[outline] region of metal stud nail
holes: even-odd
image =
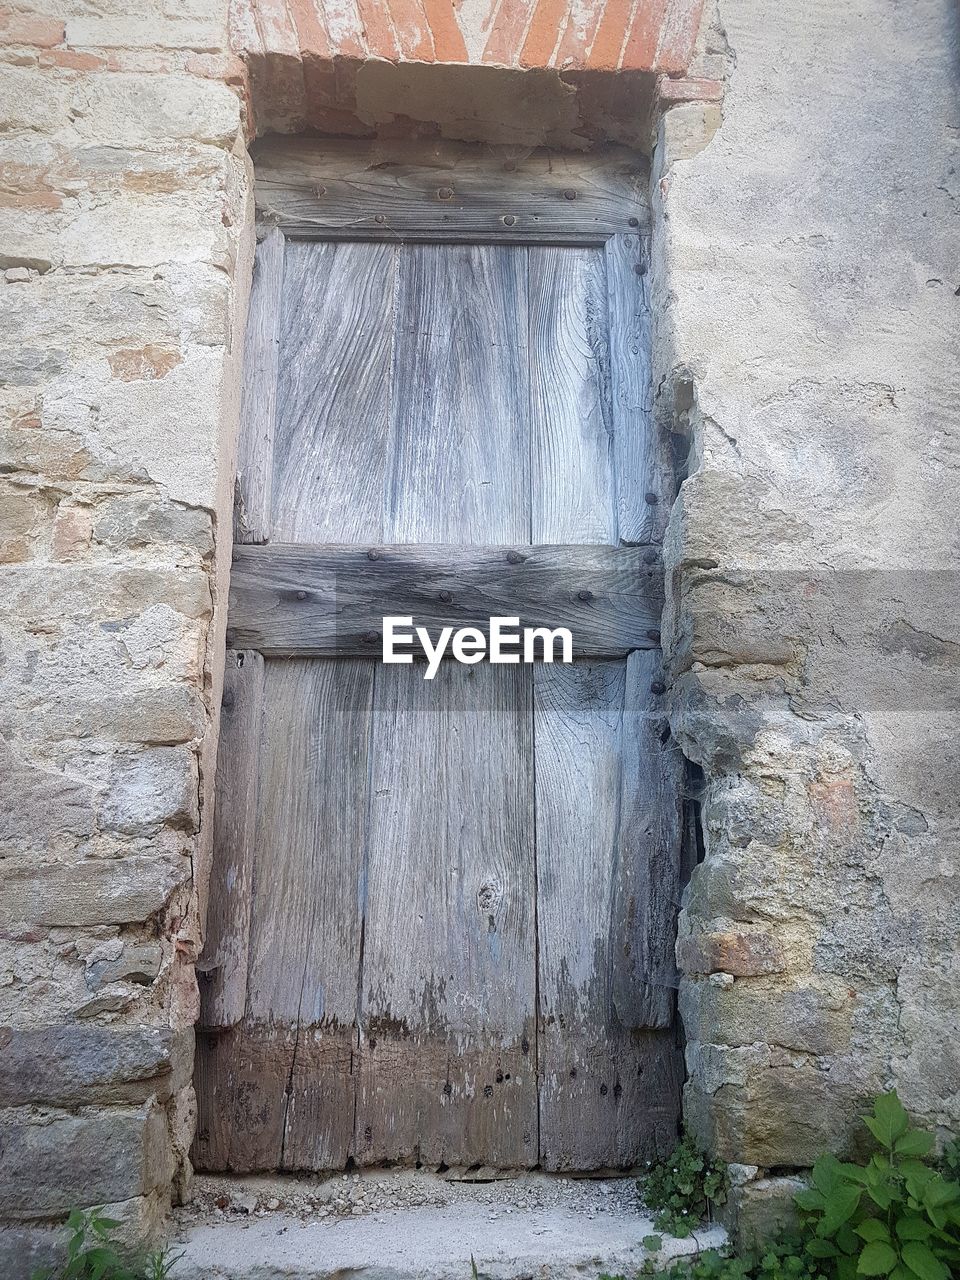
[[[299,601],[305,601],[308,597],[308,593],[303,590],[298,590],[296,593],[296,599]]]
[[[635,217],[628,218],[628,225],[635,228],[639,226],[639,219]]]
[[[438,593],[438,599],[444,603],[450,603],[453,599],[453,594],[449,591],[445,590]]]
[[[635,274],[643,278],[647,273],[647,269],[646,265],[642,263],[637,263],[634,267]]]
[[[577,597],[581,602],[589,602],[594,598],[592,593],[588,590],[584,589],[577,592]]]
[[[438,189],[437,194],[438,198],[442,200],[449,200],[453,198],[454,192],[452,188],[448,187],[442,187]]]
[[[380,555],[379,551],[376,549],[369,549],[367,552],[367,558],[372,561],[375,561],[379,559]]]
[[[645,492],[644,499],[648,505],[657,505],[659,501],[659,498],[657,494],[653,492]]]
[[[563,193],[564,198],[569,201],[575,200],[577,196],[577,192],[573,189],[566,189]]]
[[[665,687],[664,683],[658,680],[651,683],[650,690],[653,694],[658,696],[661,695],[665,692]]]
[[[515,225],[517,221],[515,215],[503,215],[501,219],[503,225],[511,227]]]
[[[374,644],[379,640],[379,636],[378,632],[372,630],[364,633],[362,639],[365,643]]]
[[[382,225],[386,223],[386,216],[382,214],[376,214],[374,220],[377,224]]]
[[[519,564],[523,562],[524,557],[517,550],[511,550],[507,552],[506,557],[507,561],[512,564]]]

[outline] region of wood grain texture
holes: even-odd
[[[201,1002],[199,1026],[206,1029],[232,1027],[239,1022],[245,1010],[253,865],[256,834],[257,782],[263,700],[263,656],[251,651],[227,651],[225,666],[215,793],[213,853],[208,893],[205,945],[197,967]]]
[[[382,535],[397,249],[383,244],[291,243],[287,247],[278,380],[271,537],[275,541],[341,542],[379,539]]]
[[[612,919],[612,934],[623,945],[611,989],[615,1014],[623,1025],[665,1029],[675,1022],[677,982],[674,949],[681,891],[682,797],[684,762],[679,749],[670,737],[664,696],[652,687],[662,681],[662,654],[658,651],[632,652],[627,659],[621,762],[621,811],[615,865],[615,908]]]
[[[651,327],[648,288],[649,243],[643,237],[616,235],[607,242],[605,251],[609,313],[609,333],[619,536],[622,542],[639,544],[662,541],[672,499],[671,476],[654,420],[651,363]]]
[[[471,543],[529,541],[529,472],[527,463],[526,250],[498,246],[440,245],[404,245],[400,258],[394,362],[397,390],[391,405],[391,448],[385,541]]]
[[[613,428],[610,397],[606,271],[601,250],[531,246],[529,250],[529,335],[532,543],[615,543],[618,537],[613,474]]]
[[[614,147],[591,157],[539,150],[501,164],[478,163],[476,149],[460,144],[408,145],[398,141],[365,143],[268,138],[254,146],[257,206],[260,219],[294,237],[472,242],[494,239],[516,242],[601,244],[611,234],[643,228],[649,223],[645,170],[636,155]]]
[[[374,667],[358,661],[315,662],[292,660],[267,663],[264,696],[264,738],[258,802],[258,834],[247,1012],[239,1052],[235,1140],[231,1153],[232,1168],[334,1168],[344,1163],[352,1144],[357,993],[361,938],[360,886],[366,809],[367,756]],[[324,1124],[314,1123],[322,1111]]]
[[[650,924],[645,905],[663,902],[653,878],[666,871],[671,889],[676,883],[666,859],[678,849],[664,849],[662,858],[654,859],[642,823],[656,824],[653,808],[661,799],[656,768],[662,749],[655,732],[652,755],[638,768],[638,756],[652,748],[647,735],[650,688],[639,703],[641,672],[628,673],[627,662],[580,662],[571,668],[539,667],[534,670],[539,979],[541,1160],[551,1170],[629,1168],[653,1152],[665,1127],[676,1133],[678,1062],[670,1062],[670,1051],[679,1054],[675,1041],[652,1036],[645,1028],[665,1025],[653,998],[649,962],[662,962],[659,937],[672,929],[674,906],[648,954],[644,929]],[[622,998],[638,982],[640,988],[628,1003]],[[632,794],[637,785],[648,786],[642,795]]]
[[[234,513],[234,540],[240,543],[263,543],[269,538],[273,448],[275,432],[279,332],[283,281],[285,238],[279,230],[271,229],[257,246],[244,344],[243,384]]]
[[[491,616],[519,616],[521,626],[563,626],[571,629],[575,653],[610,655],[659,645],[662,575],[644,562],[644,548],[594,546],[462,547],[396,544],[377,548],[279,545],[235,548],[227,626],[230,643],[273,655],[380,654],[384,615],[411,616],[434,635],[442,625],[475,626],[486,634]],[[373,548],[378,559],[367,558]]]
[[[529,669],[447,665],[429,686],[409,666],[379,669],[372,758],[371,817],[362,980],[361,1079],[357,1112],[357,1159],[366,1165],[387,1159],[524,1167],[537,1164],[535,1029],[534,894]]]

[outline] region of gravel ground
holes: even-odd
[[[574,1179],[535,1173],[523,1173],[508,1177],[492,1175],[490,1181],[463,1180],[454,1175],[441,1175],[414,1170],[368,1172],[318,1177],[259,1177],[198,1176],[194,1181],[192,1201],[176,1213],[178,1231],[184,1231],[200,1222],[263,1216],[280,1212],[305,1220],[335,1219],[419,1207],[443,1208],[468,1204],[486,1209],[491,1220],[519,1211],[534,1211],[561,1207],[589,1218],[608,1212],[641,1212],[641,1207],[634,1178],[596,1179]]]

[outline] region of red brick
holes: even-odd
[[[666,11],[662,22],[658,49],[653,69],[670,73],[683,72],[690,64],[702,17],[704,0],[667,0]]]
[[[465,63],[469,61],[463,35],[454,15],[453,7],[448,0],[422,0],[426,19],[431,32],[435,51],[435,59],[439,62]]]
[[[619,68],[632,8],[628,0],[606,0],[602,21],[588,60],[588,67],[593,70],[602,70],[613,71]],[[641,0],[644,5],[650,3],[650,0]]]

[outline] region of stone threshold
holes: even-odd
[[[722,1244],[727,1236],[715,1225],[684,1241],[665,1237],[657,1255],[644,1248],[643,1238],[656,1233],[649,1215],[642,1210],[633,1178],[575,1179],[529,1172],[478,1184],[420,1171],[377,1171],[320,1178],[249,1178],[197,1177],[191,1204],[175,1214],[174,1248],[183,1255],[172,1273],[175,1280],[401,1280],[471,1280],[473,1259],[482,1280],[596,1280],[601,1272],[634,1276],[649,1255],[664,1264],[670,1259]]]

